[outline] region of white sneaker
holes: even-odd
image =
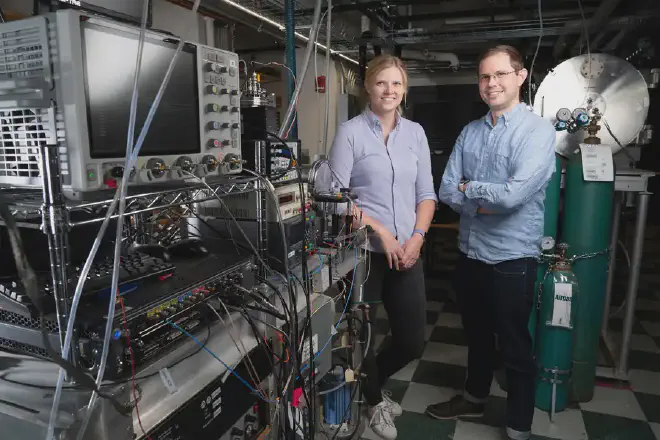
[[[382,401],[381,403],[369,409],[368,413],[370,417],[369,426],[374,433],[385,440],[395,440],[397,437],[397,430],[392,419],[392,415],[388,409],[386,401]]]
[[[391,399],[392,393],[386,390],[382,392],[382,397],[385,404],[385,410],[390,412],[391,415],[395,417],[401,416],[403,412],[402,407],[396,402]]]

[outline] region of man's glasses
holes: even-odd
[[[499,82],[502,79],[509,75],[514,73],[518,73],[517,69],[512,71],[506,72],[497,72],[494,74],[482,74],[478,76],[480,82],[486,83],[490,82],[491,77],[492,78]]]

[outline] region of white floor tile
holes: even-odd
[[[364,421],[367,425],[362,435],[361,436],[362,439],[369,440],[382,440],[382,438],[377,435],[369,428],[368,424],[368,420]]]
[[[413,360],[406,366],[393,375],[392,374],[391,379],[402,381],[411,381],[419,362],[418,360]]]
[[[448,313],[441,313],[438,319],[437,326],[440,326],[454,328],[462,328],[462,323],[460,314]]]
[[[656,337],[660,337],[660,323],[649,322],[645,321],[640,322],[644,329],[652,336]]]
[[[497,428],[485,425],[472,423],[459,420],[456,425],[456,429],[452,440],[501,440],[503,437],[503,428]]]
[[[438,362],[446,364],[462,366],[467,366],[467,358],[468,348],[467,346],[463,346],[432,342],[428,342],[421,358],[426,361]]]
[[[660,440],[660,424],[653,423],[649,423],[649,426],[650,424],[652,430],[654,433],[657,440]]]
[[[417,383],[411,383],[408,387],[401,403],[402,408],[406,411],[410,411],[418,413],[425,413],[427,406],[449,400],[456,395],[456,390]]]
[[[587,411],[623,417],[638,420],[647,420],[632,390],[596,386],[594,392],[594,397],[590,402],[580,403],[580,408]]]
[[[634,391],[650,394],[660,395],[660,373],[653,372],[642,370],[630,370],[629,375],[630,383]]]
[[[427,310],[432,311],[441,311],[443,308],[444,303],[439,302],[435,301],[428,301],[427,304]]]
[[[532,433],[537,435],[555,439],[568,440],[587,440],[587,434],[582,415],[580,410],[573,409],[569,409],[555,414],[554,420],[551,422],[548,413],[535,408],[534,418],[532,428]]]

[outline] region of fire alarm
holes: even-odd
[[[326,77],[324,76],[318,76],[316,79],[316,91],[319,93],[325,93],[326,85]]]

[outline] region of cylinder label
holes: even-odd
[[[552,315],[550,322],[551,326],[567,328],[572,328],[572,323],[571,316],[573,293],[572,284],[568,283],[556,283],[554,286],[554,295]]]

